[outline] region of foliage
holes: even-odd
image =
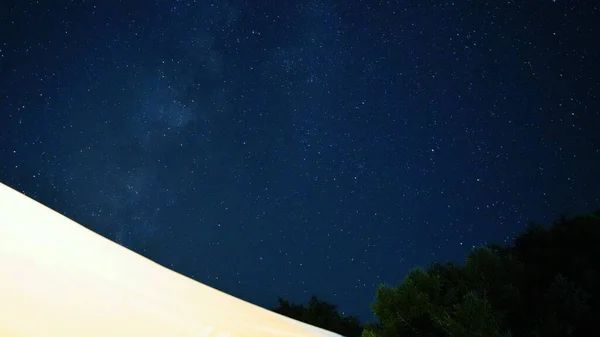
[[[378,319],[378,323],[366,325],[362,337],[424,336],[586,336],[595,331],[594,324],[600,317],[600,264],[597,260],[600,254],[600,210],[593,214],[568,220],[563,218],[548,229],[532,223],[510,246],[496,245],[475,249],[468,255],[463,267],[452,263],[442,264],[436,263],[425,269],[415,269],[397,286],[383,285],[378,288],[372,308]]]
[[[589,336],[600,318],[600,209],[592,214],[571,219],[562,218],[548,228],[533,223],[509,245],[494,244],[475,249],[468,255],[464,264],[460,266],[454,263],[435,263],[425,268],[413,269],[398,286],[380,285],[376,291],[375,300],[371,307],[378,321],[362,328],[357,318],[340,316],[335,305],[319,300],[313,296],[307,306],[294,304],[279,298],[279,306],[274,311],[287,316],[349,337],[358,336],[369,337],[396,337],[401,336],[422,337],[466,337],[470,336],[493,337],[524,336]]]
[[[349,337],[356,337],[361,336],[363,328],[358,319],[353,316],[343,316],[339,314],[336,306],[325,301],[319,300],[316,296],[312,296],[309,301],[307,306],[299,304],[295,304],[281,298],[278,299],[279,305],[273,311],[288,317]]]

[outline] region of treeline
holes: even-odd
[[[362,326],[356,317],[346,317],[339,314],[335,305],[320,300],[313,296],[307,305],[293,304],[279,298],[279,305],[274,311],[292,318],[350,337],[398,337],[409,336],[448,337],[479,336],[488,337],[511,336],[591,336],[597,334],[597,326],[600,321],[600,210],[592,214],[558,221],[548,228],[533,223],[509,245],[494,244],[472,250],[462,265],[451,263],[435,263],[427,267],[413,270],[397,286],[381,285],[376,291],[375,300],[371,307],[377,318],[377,322]]]

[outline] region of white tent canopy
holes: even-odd
[[[33,337],[133,336],[137,337],[232,336],[290,336],[340,336],[319,328],[287,318],[214,289],[168,269],[101,236],[1,183],[0,185],[0,336]]]

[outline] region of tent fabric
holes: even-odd
[[[103,237],[5,185],[0,183],[0,336],[29,337],[134,336],[138,337],[231,336],[268,336],[295,337],[314,336],[331,337],[340,335],[285,317],[232,296],[193,280],[164,267]]]

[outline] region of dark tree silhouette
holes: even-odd
[[[464,264],[446,263],[435,263],[425,268],[413,269],[398,286],[382,285],[376,291],[375,301],[371,307],[377,317],[377,322],[365,326],[364,331],[356,317],[344,317],[339,314],[335,305],[320,300],[313,296],[306,306],[292,303],[280,298],[279,305],[274,311],[289,317],[350,337],[361,335],[365,337],[396,337],[400,336],[455,337],[479,336],[490,337],[513,336],[571,336],[576,337],[594,335],[600,315],[600,209],[592,214],[571,219],[562,218],[547,228],[534,222],[509,245],[494,244],[475,249],[468,255]]]
[[[378,319],[377,323],[367,325],[363,333],[364,337],[412,336],[589,336],[596,330],[595,325],[600,319],[600,220],[600,210],[590,215],[578,217],[569,220],[562,218],[548,229],[532,223],[510,246],[496,245],[476,249],[470,253],[462,267],[452,263],[444,264],[434,264],[425,269],[415,269],[397,286],[382,285],[378,288],[372,308]]]
[[[353,316],[343,316],[339,314],[336,306],[325,301],[319,300],[316,296],[312,296],[307,305],[295,304],[281,298],[278,298],[279,305],[273,311],[285,316],[331,331],[349,337],[356,337],[361,336],[363,328],[357,318]]]

